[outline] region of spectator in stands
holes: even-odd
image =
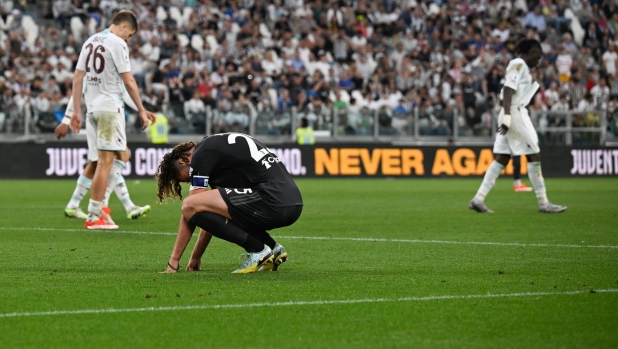
[[[54,18],[60,22],[62,29],[66,29],[66,25],[68,20],[70,20],[73,15],[73,3],[69,0],[55,0],[53,6],[53,14]]]
[[[72,73],[76,55],[83,40],[107,22],[114,11],[132,7],[142,23],[130,46],[131,65],[144,96],[152,95],[172,124],[173,117],[184,114],[184,102],[193,99],[192,89],[199,89],[202,102],[225,115],[232,111],[242,93],[253,103],[261,121],[271,112],[269,122],[259,122],[263,130],[274,130],[274,120],[285,126],[287,116],[275,116],[277,101],[285,102],[286,113],[292,113],[291,107],[306,111],[310,124],[329,119],[335,105],[329,100],[339,88],[351,96],[366,96],[370,90],[371,98],[356,98],[357,110],[366,106],[386,120],[402,98],[409,115],[417,108],[431,109],[436,120],[463,107],[485,109],[492,103],[506,64],[512,57],[513,44],[520,38],[541,36],[547,63],[537,69],[544,72],[541,83],[551,97],[538,99],[540,109],[549,109],[556,104],[552,83],[576,106],[585,92],[600,84],[599,77],[606,73],[611,93],[618,93],[615,45],[618,19],[618,9],[610,2],[592,6],[587,0],[559,0],[538,6],[535,2],[498,0],[487,3],[450,3],[441,1],[438,10],[418,1],[386,1],[375,3],[368,1],[243,1],[224,4],[219,1],[168,0],[152,1],[105,0],[88,2],[87,7],[65,0],[54,1],[52,13],[44,13],[44,8],[34,10],[54,18],[54,22],[33,21],[39,25],[39,36],[27,40],[24,26],[29,24],[19,11],[4,10],[5,27],[0,27],[0,68],[11,87],[23,75],[28,83],[34,86],[34,78],[38,76],[51,101],[59,91],[62,99],[70,88],[65,79]],[[583,46],[573,40],[564,12],[568,6],[574,11],[583,28]],[[462,108],[462,120],[478,119],[479,135],[485,126],[483,112],[466,114]],[[69,23],[72,16],[82,19],[85,28],[73,32]],[[190,16],[181,18],[186,11],[182,7],[192,8]],[[194,76],[186,87],[185,76]],[[422,95],[421,101],[414,103],[417,95]],[[270,100],[270,106],[264,107],[264,100]],[[322,121],[320,128],[331,121]]]
[[[527,26],[535,28],[538,31],[542,33],[546,31],[546,23],[545,18],[541,12],[541,8],[537,4],[534,9],[527,14],[523,23]]]
[[[184,108],[185,109],[184,114],[186,115],[189,122],[193,127],[196,133],[200,134],[204,134],[206,129],[206,107],[204,103],[201,99],[201,95],[198,89],[193,94],[192,98],[185,103]]]

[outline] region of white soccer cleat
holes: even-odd
[[[151,211],[151,205],[147,205],[142,207],[136,206],[131,210],[127,212],[127,218],[132,219],[136,219],[140,217],[144,216],[149,212]]]
[[[538,212],[545,213],[559,213],[564,211],[568,208],[566,206],[562,206],[553,204],[550,202],[546,203],[548,204],[543,205],[539,205]]]
[[[489,209],[488,209],[484,202],[480,200],[474,198],[470,201],[469,205],[469,209],[481,213],[493,213],[495,212]]]
[[[231,272],[234,273],[238,273],[243,274],[248,273],[252,273],[257,271],[267,264],[272,264],[274,259],[273,253],[269,246],[264,245],[264,249],[262,251],[254,253],[246,253],[241,256],[244,260],[240,268],[237,269]]]

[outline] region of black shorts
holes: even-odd
[[[291,225],[300,217],[303,205],[296,205],[280,207],[272,207],[266,203],[263,199],[264,194],[261,190],[253,188],[217,188],[228,207],[229,213],[235,223],[243,229],[249,231],[257,229],[270,230]]]

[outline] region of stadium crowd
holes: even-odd
[[[607,110],[609,134],[615,134],[618,99],[618,0],[337,0],[96,0],[2,1],[0,28],[0,129],[11,133],[24,126],[25,114],[29,113],[36,131],[51,132],[61,118],[71,90],[71,81],[81,45],[89,36],[107,26],[115,11],[126,9],[136,12],[140,23],[138,33],[129,41],[131,66],[146,105],[167,115],[173,133],[204,133],[207,113],[213,116],[212,131],[248,132],[250,123],[254,122],[256,134],[291,134],[292,118],[307,118],[313,128],[340,134],[373,134],[376,112],[380,135],[411,135],[411,115],[417,113],[421,135],[452,135],[456,122],[460,135],[489,135],[504,72],[514,46],[523,37],[539,39],[546,55],[533,75],[542,87],[530,108],[551,111]],[[574,124],[590,126],[599,125],[600,114],[589,112],[573,119]],[[565,125],[563,116],[544,118],[537,127]],[[335,114],[339,119],[335,130],[333,123]],[[128,113],[129,125],[136,119]]]

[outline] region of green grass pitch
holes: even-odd
[[[128,220],[115,196],[110,203],[120,231],[86,231],[81,220],[63,218],[63,209],[74,188],[75,180],[0,181],[0,348],[618,348],[618,178],[547,180],[549,199],[568,206],[566,213],[551,215],[537,213],[535,193],[513,193],[510,178],[502,178],[485,202],[496,214],[477,214],[466,207],[482,180],[478,179],[348,179],[298,180],[306,206],[297,224],[271,232],[290,252],[290,260],[277,272],[236,275],[229,273],[239,266],[240,247],[215,239],[205,254],[202,272],[182,272],[172,275],[161,274],[171,253],[180,212],[180,203],[154,204],[156,186],[153,180],[127,181],[134,203],[153,205],[152,213],[138,220]],[[190,251],[186,251],[180,264],[184,267]]]

